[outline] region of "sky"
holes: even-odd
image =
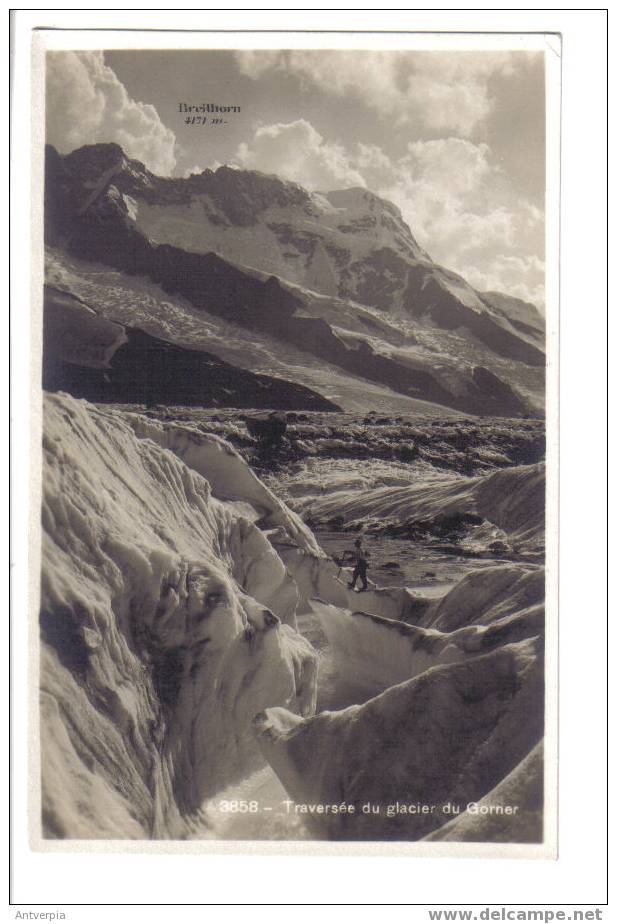
[[[47,139],[64,154],[84,144],[114,141],[158,175],[184,176],[223,164],[273,173],[320,192],[360,185],[397,204],[416,238],[436,262],[459,272],[479,291],[496,290],[531,301],[543,310],[544,286],[545,101],[543,52],[516,51],[203,51],[122,51],[50,52],[47,57]],[[222,124],[186,124],[179,105],[208,103],[241,108],[225,115]]]

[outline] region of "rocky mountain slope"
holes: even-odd
[[[169,340],[153,336],[138,328],[107,320],[69,292],[45,285],[43,336],[43,388],[49,391],[66,391],[75,396],[102,403],[119,403],[227,406],[259,408],[286,408],[290,406],[305,410],[338,410],[336,405],[302,385],[240,369],[203,350],[192,349]]]
[[[485,292],[481,294],[483,301],[491,307],[511,328],[516,330],[519,336],[531,342],[543,349],[545,337],[545,322],[543,317],[534,305],[523,300],[496,292]]]
[[[419,246],[396,208],[365,190],[354,189],[318,194],[271,176],[223,167],[182,180],[156,177],[113,144],[86,146],[64,157],[48,147],[46,171],[46,238],[51,250],[51,284],[63,275],[65,291],[79,296],[98,313],[119,321],[110,306],[102,276],[105,266],[113,269],[115,285],[125,288],[124,309],[140,311],[137,280],[161,306],[154,314],[157,323],[165,323],[166,302],[174,313],[204,321],[196,346],[253,372],[268,373],[265,363],[276,363],[276,374],[309,387],[348,410],[361,399],[362,388],[377,389],[384,403],[424,401],[469,413],[517,416],[542,412],[544,356],[541,329],[508,314],[510,300],[478,294],[459,276],[435,264]],[[239,346],[229,348],[226,325],[233,325]],[[71,276],[90,291],[87,299],[68,283]],[[182,334],[169,325],[167,339],[177,340]]]

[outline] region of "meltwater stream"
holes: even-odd
[[[471,571],[504,563],[504,559],[484,557],[479,558],[443,551],[426,543],[376,534],[363,534],[363,544],[369,556],[368,579],[379,587],[404,587],[427,596],[439,596],[445,593]],[[355,534],[350,532],[315,530],[315,535],[324,551],[335,558],[339,558],[344,550],[352,548]]]

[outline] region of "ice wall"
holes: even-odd
[[[221,500],[245,502],[253,507],[257,515],[268,527],[280,529],[284,537],[291,539],[294,544],[312,554],[323,557],[323,553],[311,532],[298,515],[293,512],[266,487],[236,450],[227,442],[212,434],[204,434],[192,426],[155,421],[139,415],[126,415],[139,438],[148,438],[172,452],[184,461],[188,467],[207,478],[214,496]]]
[[[262,750],[297,805],[304,806],[305,817],[319,837],[344,840],[419,840],[449,821],[448,805],[466,806],[487,796],[529,753],[543,735],[542,645],[538,639],[528,639],[461,662],[433,667],[414,678],[394,686],[364,704],[303,719],[282,708],[269,709],[255,718],[255,730]],[[354,807],[341,812],[340,805]]]
[[[295,584],[264,534],[232,505],[216,498],[204,474],[212,457],[213,483],[220,488],[224,470],[232,497],[263,502],[264,515],[278,518],[291,535],[310,546],[310,539],[244,470],[240,460],[215,441],[209,453],[186,452],[200,463],[201,474],[163,446],[120,412],[104,411],[61,394],[45,397],[41,596],[41,723],[43,830],[47,837],[181,837],[187,830],[186,816],[198,809],[204,798],[263,763],[249,727],[258,710],[277,705],[308,716],[315,707],[316,655],[308,642],[293,630],[298,595]]]
[[[343,569],[322,554],[316,556],[288,543],[282,543],[272,536],[273,545],[296,582],[300,596],[298,612],[311,612],[311,601],[314,599],[327,601],[339,607],[351,610],[355,609],[358,601],[356,592],[348,589],[348,580],[351,575],[351,568]],[[393,587],[379,588],[373,587],[362,595],[363,606],[372,613],[389,618],[419,623],[429,604],[428,600],[404,587]]]
[[[352,611],[312,600],[311,606],[319,621],[333,653],[336,673],[353,689],[366,698],[382,692],[390,686],[403,682],[437,665],[452,663],[481,655],[505,644],[544,635],[544,615],[542,606],[497,614],[488,626],[480,624],[479,618],[474,625],[471,618],[462,626],[451,631],[416,626],[363,611]]]
[[[543,827],[544,751],[542,743],[538,743],[530,752],[491,792],[426,838],[430,841],[481,842],[488,843],[511,842],[541,842],[543,838]],[[517,811],[507,814],[494,809],[517,806]]]
[[[506,468],[485,476],[418,483],[411,481],[406,485],[391,485],[363,490],[345,489],[321,496],[312,492],[306,499],[294,498],[294,505],[304,517],[309,517],[318,522],[326,522],[335,517],[341,518],[343,528],[374,529],[380,531],[389,526],[404,528],[419,524],[427,528],[466,516],[481,518],[501,532],[483,536],[488,542],[499,537],[515,552],[522,555],[538,555],[544,550],[545,468],[544,463]]]

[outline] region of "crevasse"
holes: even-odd
[[[493,791],[520,791],[532,806],[542,781],[536,747],[542,735],[541,657],[543,573],[537,566],[506,564],[470,574],[441,598],[429,599],[403,588],[374,589],[358,598],[339,581],[308,527],[269,490],[226,442],[196,429],[93,406],[61,394],[45,397],[41,606],[41,762],[44,836],[74,838],[138,838],[217,837],[203,801],[248,779],[269,762],[293,801],[423,800],[436,806],[455,796],[480,800]],[[482,817],[450,824],[434,810],[430,817],[372,815],[355,824],[346,816],[310,819],[313,836],[337,839],[418,839],[428,837],[483,839]],[[517,829],[523,839],[538,839],[539,813],[531,808]],[[514,472],[523,486],[538,479],[535,467]],[[318,701],[318,661],[323,674]],[[337,687],[328,704],[327,686]],[[491,836],[507,838],[508,828]],[[516,517],[507,527],[521,529]]]

